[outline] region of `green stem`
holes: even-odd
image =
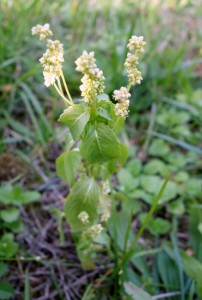
[[[65,90],[72,105],[74,105],[74,103],[71,96],[66,83],[62,69],[60,69],[61,76],[65,89]]]
[[[70,101],[66,98],[65,97],[61,92],[57,85],[55,83],[54,86],[59,95],[61,96],[64,101],[66,106],[68,107],[68,105],[72,105]]]

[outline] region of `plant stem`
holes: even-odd
[[[68,89],[64,76],[62,69],[60,69],[61,76],[65,89],[66,92],[71,103],[71,104],[75,104],[74,103]]]
[[[56,84],[54,84],[54,86],[56,90],[62,98],[64,101],[66,106],[71,105],[73,104],[62,94],[60,90]]]

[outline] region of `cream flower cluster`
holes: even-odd
[[[144,40],[143,36],[138,37],[136,36],[132,36],[127,46],[132,53],[128,52],[127,57],[124,65],[126,69],[129,81],[130,86],[133,86],[137,84],[140,84],[142,79],[141,73],[137,68],[139,57],[144,51],[144,46],[146,45],[146,41],[145,43]]]
[[[113,98],[118,102],[115,106],[115,113],[117,116],[126,117],[128,115],[129,99],[129,98],[131,95],[126,87],[122,87],[118,90],[115,90],[113,94]]]
[[[45,84],[47,87],[54,84],[55,82],[60,76],[62,65],[64,61],[63,52],[64,54],[63,48],[63,44],[62,44],[57,40],[53,41],[49,39],[47,42],[47,49],[40,61],[43,66],[44,70],[43,72]]]
[[[50,26],[48,23],[44,25],[37,25],[32,28],[32,35],[39,35],[40,42],[41,41],[45,41],[48,37],[53,35],[52,31],[50,30]]]
[[[51,85],[54,85],[56,81],[60,76],[61,74],[62,64],[64,61],[63,53],[64,54],[63,48],[63,44],[59,43],[61,42],[57,40],[54,41],[50,39],[46,39],[53,34],[51,30],[50,31],[50,27],[49,23],[44,25],[36,25],[36,26],[32,28],[32,34],[35,35],[39,35],[40,41],[44,41],[47,40],[47,49],[42,58],[39,60],[43,66],[44,70],[43,72],[44,78],[44,83],[47,87]]]
[[[84,75],[82,79],[81,78],[82,84],[80,87],[82,97],[84,97],[85,102],[88,103],[92,100],[96,98],[96,96],[103,93],[105,88],[104,83],[105,78],[103,74],[102,70],[99,69],[96,64],[96,60],[94,57],[94,52],[92,52],[88,53],[87,51],[83,51],[82,55],[75,61],[76,65],[77,65],[76,70],[81,72]]]
[[[89,222],[89,216],[87,212],[83,211],[78,215],[78,219],[84,224],[88,224]]]
[[[102,225],[100,224],[96,224],[87,229],[86,233],[85,231],[85,236],[86,234],[89,238],[93,239],[100,235],[103,229]]]

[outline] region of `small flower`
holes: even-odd
[[[87,212],[83,211],[78,215],[78,219],[84,224],[88,224],[89,222],[89,216]]]
[[[43,74],[44,76],[45,83],[44,83],[47,87],[51,85],[55,84],[55,82],[60,76],[60,74],[62,66],[62,62],[64,62],[64,58],[63,56],[64,52],[63,48],[63,44],[59,43],[61,42],[57,40],[54,41],[49,39],[47,42],[47,49],[43,56],[39,61],[40,61],[44,68]]]
[[[50,30],[50,26],[48,23],[44,25],[37,25],[33,27],[31,31],[32,31],[32,35],[39,35],[40,42],[41,41],[45,41],[48,37],[53,35],[52,31]]]
[[[115,114],[120,117],[124,117],[124,118],[128,116],[129,100],[128,102],[122,103],[117,103],[115,106]]]
[[[119,90],[115,90],[113,94],[113,97],[115,100],[116,101],[123,103],[129,100],[127,99],[132,95],[127,91],[129,90],[125,87],[121,87]]]
[[[101,224],[97,224],[95,225],[94,225],[87,229],[86,233],[85,234],[89,237],[93,239],[100,235],[103,229],[102,225]]]
[[[84,97],[84,101],[87,103],[91,102],[95,99],[97,95],[99,95],[103,93],[105,88],[104,83],[105,78],[103,74],[102,70],[99,69],[96,64],[96,60],[94,57],[94,52],[92,52],[88,53],[87,51],[83,51],[82,55],[75,61],[76,65],[77,65],[76,70],[79,71],[84,74],[83,78],[81,79],[82,83],[80,87],[82,97]]]
[[[144,52],[144,47],[146,44],[145,40],[144,42],[144,37],[142,36],[138,37],[136,36],[132,36],[127,46],[131,52],[133,52],[138,56]]]
[[[141,72],[139,71],[135,68],[133,69],[128,70],[128,76],[129,82],[131,85],[132,86],[137,85],[135,84],[140,84],[143,79],[141,75]]]
[[[84,74],[87,73],[93,73],[96,67],[97,67],[95,63],[94,52],[92,52],[88,53],[87,51],[83,51],[82,55],[75,61],[76,65],[77,65],[76,70],[79,71]]]
[[[103,214],[101,216],[101,221],[103,222],[107,222],[110,217],[110,212],[107,208],[106,210],[104,210]]]

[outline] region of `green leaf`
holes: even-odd
[[[22,194],[20,196],[19,202],[21,202],[21,204],[28,204],[39,200],[40,196],[40,193],[33,191],[24,191],[26,192],[22,192]],[[16,202],[17,204],[17,201]]]
[[[130,191],[130,190],[134,190],[138,185],[139,183],[139,179],[137,182],[137,179],[133,177],[129,171],[127,169],[123,168],[124,169],[121,169],[117,175],[119,184],[125,188],[125,190]]]
[[[78,182],[74,185],[65,203],[64,210],[66,217],[67,221],[70,225],[72,229],[72,230],[77,231],[84,229],[84,224],[79,220],[78,215],[83,211],[87,212],[89,216],[89,224],[87,225],[90,225],[96,220],[97,216],[97,207],[99,196],[99,187],[96,182],[92,179],[86,179]]]
[[[153,155],[154,156],[161,156],[159,157],[163,156],[163,157],[167,154],[168,154],[170,150],[168,144],[162,140],[160,139],[155,139],[152,143],[149,149],[149,154]]]
[[[106,94],[101,94],[97,96],[97,98],[99,102],[102,101],[110,102],[109,96]]]
[[[181,250],[180,251],[180,256],[182,264],[183,269],[187,276],[188,276],[193,280],[197,282],[198,292],[201,297],[202,295],[202,275],[201,277],[202,271],[202,265],[198,260],[193,257],[187,255],[185,251]],[[172,247],[168,244],[170,243],[166,243],[164,247],[165,250],[168,255],[174,260],[175,260],[175,256]]]
[[[173,202],[169,203],[168,212],[169,212],[175,215],[181,215],[185,213],[185,207],[182,199],[178,199],[180,200],[172,201]]]
[[[187,183],[187,187],[185,192],[186,194],[187,195],[192,197],[201,198],[202,190],[202,180],[200,179],[190,179]]]
[[[0,277],[2,277],[7,273],[8,269],[8,265],[3,262],[0,262]]]
[[[145,175],[141,176],[141,185],[145,190],[146,191],[153,194],[158,190],[161,185],[163,181],[160,177],[156,176],[148,176]],[[176,197],[177,193],[177,187],[175,183],[171,181],[169,181],[164,192],[164,193],[161,198],[159,204],[166,202]]]
[[[162,182],[161,178],[157,176],[147,176],[142,175],[140,179],[141,179],[141,185],[144,189],[146,191],[150,193],[156,193],[159,189],[160,185],[161,187]]]
[[[59,156],[56,161],[56,168],[58,176],[60,176],[61,179],[68,182],[71,187],[73,183],[74,183],[81,160],[80,154],[79,151],[73,150],[69,150],[71,151],[66,151]]]
[[[0,240],[0,256],[4,257],[9,258],[13,257],[16,253],[18,249],[18,245],[15,241],[14,243],[14,238],[13,234],[9,233],[7,233],[3,235]]]
[[[152,234],[156,236],[162,235],[168,233],[171,227],[170,221],[169,223],[168,221],[161,218],[156,218],[152,220],[149,223],[148,229],[150,232]]]
[[[129,164],[128,162],[126,167],[130,172],[133,176],[137,176],[140,172],[142,168],[142,165],[139,159],[131,159],[133,160],[129,161]]]
[[[85,160],[86,160],[90,163],[101,163],[106,162],[112,159],[115,159],[120,157],[120,148],[119,143],[114,133],[113,132],[107,125],[100,123],[90,134],[84,141],[81,146],[81,153]]]
[[[150,174],[159,174],[165,177],[166,175],[167,177],[168,171],[169,173],[168,168],[164,162],[158,159],[153,159],[149,161],[144,167],[144,172]]]
[[[33,191],[27,191],[25,192],[23,191],[21,186],[19,185],[11,186],[13,185],[7,184],[0,188],[0,203],[5,204],[17,205],[18,206],[22,204],[25,204],[36,201],[40,198],[40,194],[37,192]]]
[[[152,300],[152,297],[146,292],[142,289],[137,286],[131,282],[124,282],[124,287],[127,294],[131,296],[133,300]]]
[[[108,110],[103,109],[105,108],[99,107],[97,109],[97,113],[102,117],[108,120],[109,121],[111,121],[112,120],[108,112],[106,111]]]
[[[0,282],[0,299],[5,300],[10,299],[13,295],[14,294],[14,290],[11,284],[7,282]]]
[[[20,212],[18,208],[7,208],[9,209],[1,210],[0,215],[1,219],[5,222],[12,223],[12,222],[17,220],[19,217]]]
[[[25,227],[23,222],[21,222],[23,221],[19,219],[10,223],[8,223],[7,222],[6,227],[15,233],[18,233],[24,230],[24,226]]]
[[[74,140],[77,140],[83,131],[86,125],[90,118],[90,114],[89,113],[83,105],[79,104],[74,104],[76,105],[71,106],[64,110],[59,119],[59,121],[65,124],[69,127],[71,133]]]

